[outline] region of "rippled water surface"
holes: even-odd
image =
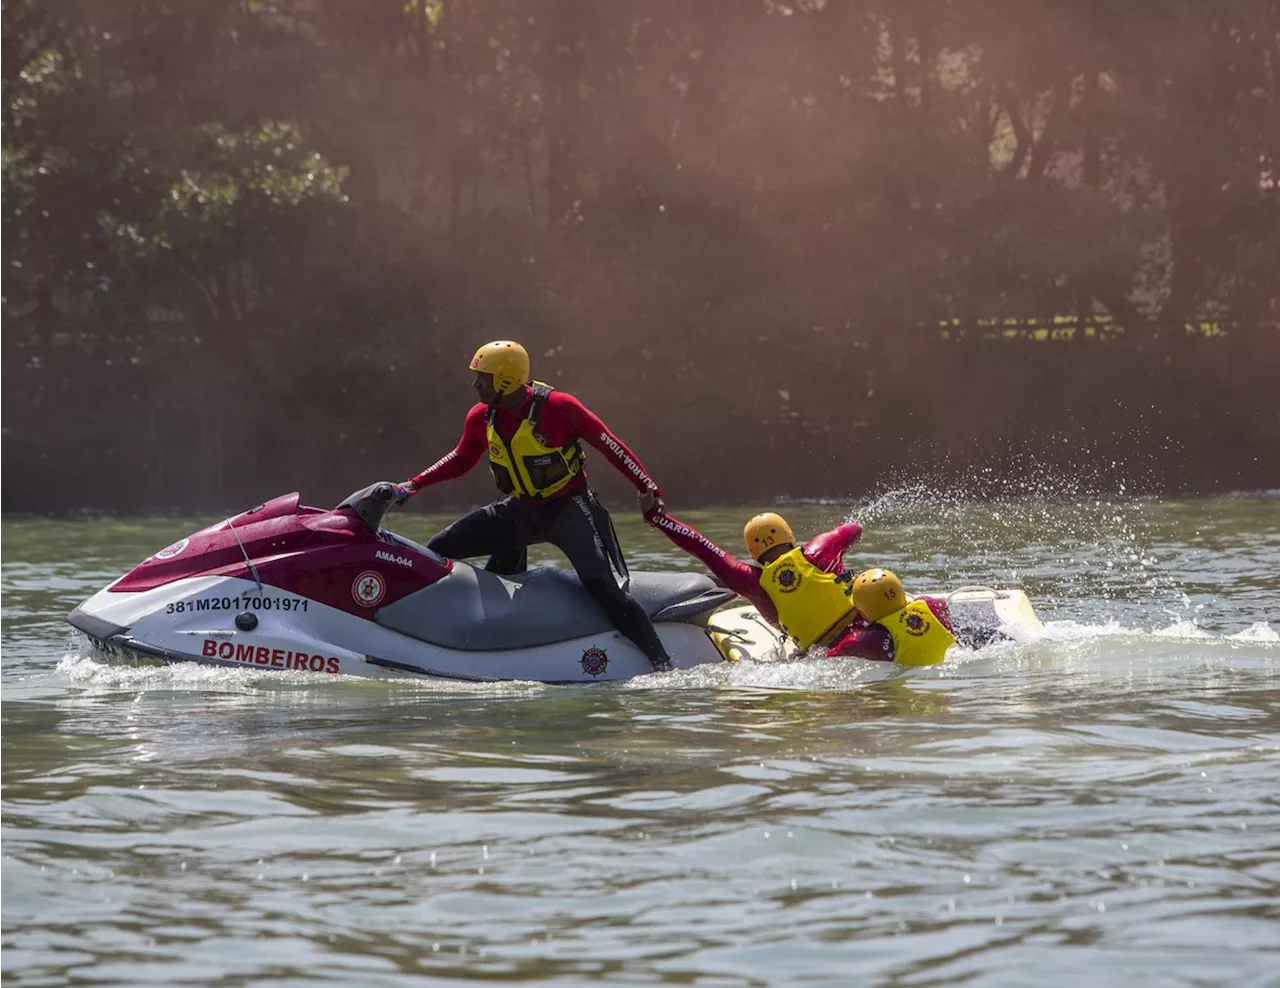
[[[849,562],[893,565],[911,590],[981,583],[1025,586],[1048,625],[1043,632],[910,673],[852,659],[708,667],[606,687],[456,686],[342,681],[302,673],[107,664],[62,623],[68,609],[144,556],[210,519],[56,523],[5,521],[3,537],[3,978],[15,984],[446,984],[470,979],[553,984],[1280,985],[1280,499],[1263,497],[1180,502],[1034,501],[963,504],[903,493],[852,509],[869,530]],[[694,565],[621,509],[617,521],[634,569]],[[747,509],[686,516],[732,550]],[[787,507],[804,536],[845,518],[849,507]],[[403,534],[425,538],[442,519],[398,519]]]

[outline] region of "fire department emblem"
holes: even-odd
[[[177,556],[186,549],[189,544],[189,538],[184,538],[156,552],[155,559],[168,559]]]
[[[918,637],[927,633],[930,627],[930,622],[925,619],[919,614],[913,611],[906,611],[899,619],[900,623],[908,634]]]
[[[775,576],[775,580],[781,592],[790,593],[798,589],[802,581],[802,577],[792,563],[785,563],[778,571]]]
[[[607,654],[602,648],[592,647],[584,651],[581,658],[581,665],[584,672],[592,676],[599,676],[607,670],[608,661]]]
[[[386,592],[386,585],[385,580],[379,572],[368,570],[359,574],[352,583],[351,592],[355,601],[363,607],[373,607],[382,601]]]

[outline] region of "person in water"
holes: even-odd
[[[896,576],[885,570],[867,571],[855,580],[843,563],[843,556],[861,536],[862,527],[849,521],[798,546],[792,529],[783,517],[771,512],[756,515],[744,526],[744,542],[755,563],[740,561],[690,526],[669,515],[657,501],[642,493],[640,499],[646,520],[679,547],[701,561],[727,587],[753,604],[765,619],[791,637],[800,649],[826,648],[827,654],[915,664],[936,664],[954,640],[946,601],[923,597],[909,603]],[[932,616],[926,619],[920,612],[921,606]],[[897,610],[885,609],[896,600]],[[859,592],[865,609],[859,606]],[[871,573],[883,574],[872,580]]]
[[[843,556],[862,534],[861,526],[849,521],[798,546],[790,525],[776,513],[757,514],[746,523],[743,539],[754,562],[741,561],[691,527],[666,513],[664,505],[642,493],[639,500],[647,522],[665,534],[674,544],[701,561],[728,588],[751,602],[766,620],[793,638],[802,650],[815,645],[829,646],[856,616],[851,603],[853,575],[844,568]]]
[[[928,596],[908,598],[899,579],[893,572],[877,568],[860,573],[853,581],[853,603],[863,622],[850,628],[833,646],[829,654],[893,661],[903,665],[933,665],[943,662],[947,650],[956,640],[948,605],[944,599]]]
[[[587,483],[583,441],[600,452],[661,508],[661,491],[635,455],[601,420],[571,395],[530,379],[530,359],[524,347],[512,341],[496,341],[478,348],[470,364],[479,401],[466,415],[462,436],[454,450],[400,485],[397,500],[402,503],[424,487],[462,477],[487,454],[492,475],[504,497],[461,518],[430,539],[427,547],[452,559],[488,555],[487,570],[510,575],[526,569],[528,545],[542,543],[554,544],[569,559],[583,585],[622,634],[638,646],[658,672],[674,667],[645,610],[624,588],[628,572],[609,515]]]

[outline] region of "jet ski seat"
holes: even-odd
[[[489,651],[538,646],[612,631],[611,622],[570,570],[539,566],[515,577],[498,575],[456,561],[449,576],[378,610],[373,617],[378,624],[421,641],[454,650]],[[633,573],[628,590],[654,621],[692,621],[733,598],[734,594],[698,573]]]

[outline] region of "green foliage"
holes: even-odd
[[[105,231],[116,240],[117,250],[140,259],[154,259],[158,252],[182,251],[187,257],[205,256],[214,262],[253,235],[269,235],[268,229],[291,211],[317,204],[341,205],[348,201],[340,188],[347,169],[332,166],[319,152],[305,150],[298,126],[289,123],[269,122],[244,133],[230,133],[217,123],[201,127],[191,149],[195,159],[203,163],[199,169],[182,167],[144,224],[124,222],[107,211],[100,216]]]
[[[189,361],[254,377],[263,393],[315,401],[318,379],[341,395],[341,367],[370,381],[367,415],[378,416],[384,373],[431,380],[479,335],[520,335],[558,371],[627,364],[638,391],[608,396],[643,408],[643,394],[680,385],[692,415],[743,407],[743,388],[800,393],[786,368],[819,364],[838,379],[909,365],[906,355],[941,338],[980,346],[1010,339],[1153,346],[1194,336],[1275,345],[1280,279],[1280,4],[1275,0],[1185,0],[1156,4],[1047,0],[317,0],[14,0],[3,5],[3,305],[7,367],[50,367],[63,341],[167,379]],[[36,375],[11,394],[36,405],[46,380]],[[750,351],[759,342],[779,349],[763,369]],[[1231,327],[1221,334],[1187,332],[1202,320]],[[1022,320],[1010,334],[992,333],[988,321]],[[80,381],[91,371],[69,367],[59,380]],[[709,379],[697,371],[709,359],[722,369]]]
[[[852,323],[892,314],[906,323],[957,313],[1058,310],[1069,305],[1185,315],[1205,307],[1274,315],[1274,299],[1256,283],[1274,269],[1257,258],[1276,213],[1275,189],[1261,184],[1275,160],[1276,4],[1207,3],[1156,8],[1086,4],[850,0],[845,3],[622,3],[528,0],[518,5],[417,0],[163,4],[118,0],[69,7],[56,16],[30,0],[6,6],[5,135],[6,239],[21,245],[24,285],[6,284],[9,306],[59,285],[82,288],[112,266],[115,306],[144,305],[162,255],[197,282],[281,236],[295,212],[357,209],[363,230],[384,241],[416,230],[478,230],[505,215],[551,246],[567,225],[625,255],[627,240],[672,239],[699,245],[688,275],[699,282],[724,265],[725,231],[750,238]],[[181,306],[193,314],[203,307],[198,292]],[[661,270],[653,242],[644,263]]]

